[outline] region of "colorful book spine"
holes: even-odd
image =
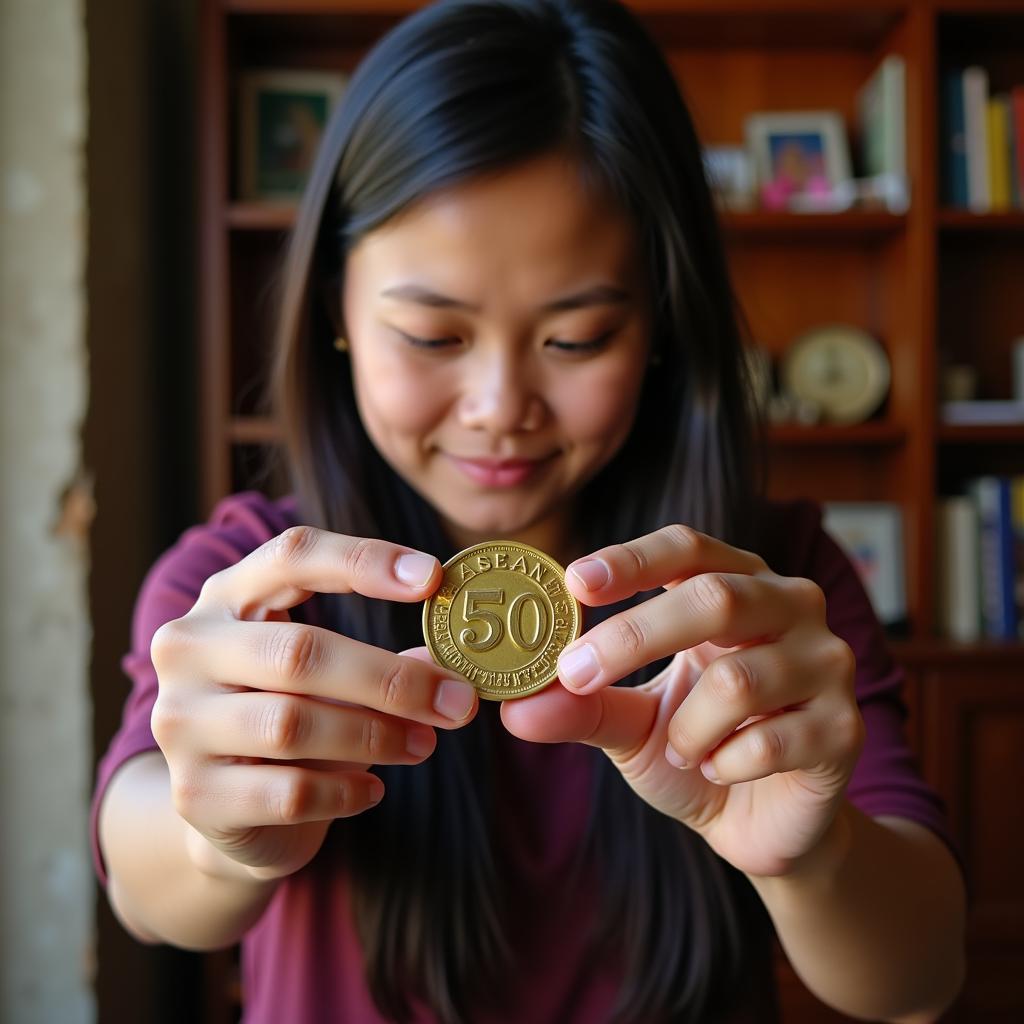
[[[986,109],[989,175],[991,209],[995,212],[1003,212],[1011,209],[1011,157],[1008,134],[1009,122],[1009,105],[1007,97],[1000,95],[989,98]]]
[[[969,484],[968,489],[978,508],[981,613],[984,636],[994,639],[1015,639],[1017,635],[1016,589],[1015,585],[1016,565],[1015,539],[1012,516],[1011,481],[1006,477],[987,476],[974,479]]]
[[[1010,100],[1014,156],[1014,166],[1017,194],[1019,198],[1019,206],[1024,209],[1024,85],[1019,85],[1010,90]]]
[[[1015,561],[1014,570],[1015,600],[1017,615],[1017,630],[1019,639],[1024,639],[1024,476],[1016,476],[1011,479],[1011,515],[1015,544]]]
[[[975,642],[982,636],[980,597],[979,542],[978,509],[972,498],[966,495],[940,499],[938,506],[937,525],[938,552],[937,567],[939,628],[942,634],[960,642]]]
[[[962,77],[967,163],[967,178],[968,206],[974,212],[983,213],[991,211],[991,199],[988,160],[988,125],[987,121],[988,73],[983,67],[975,65],[964,69]]]
[[[957,69],[944,73],[941,84],[942,138],[944,201],[952,207],[966,207],[968,203],[967,172],[967,159],[962,72]]]

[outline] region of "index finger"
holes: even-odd
[[[570,563],[566,570],[566,585],[576,598],[586,605],[603,605],[627,598],[639,592],[660,587],[670,589],[687,579],[708,572],[754,574],[768,569],[763,559],[755,553],[733,546],[682,524],[672,524],[637,539],[605,547],[590,555]]]
[[[302,524],[285,530],[232,565],[216,573],[205,582],[195,606],[200,611],[212,605],[226,606],[237,619],[263,619],[268,611],[283,611],[306,601],[313,593],[358,593],[365,596],[407,602],[425,600],[442,579],[438,558],[402,545],[376,539],[345,536]]]

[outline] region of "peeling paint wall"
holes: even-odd
[[[88,369],[85,330],[84,266],[87,216],[84,166],[86,38],[82,0],[0,0],[0,1019],[21,1024],[78,1024],[96,1018],[92,993],[93,891],[86,836],[91,766],[88,672],[91,631],[87,601],[89,524],[92,514],[90,483],[81,468],[81,429],[86,410]]]

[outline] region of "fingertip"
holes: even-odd
[[[592,594],[607,586],[611,579],[610,567],[603,559],[589,557],[572,562],[567,571],[567,579],[571,578],[578,586],[584,594]]]
[[[423,590],[429,587],[440,568],[440,563],[436,557],[419,551],[409,551],[400,555],[395,559],[393,570],[395,578],[404,585],[416,590]]]
[[[429,649],[425,646],[419,646],[398,652],[398,656],[411,658],[425,663],[431,665],[437,665]]]

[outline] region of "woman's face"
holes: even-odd
[[[650,317],[641,258],[632,222],[612,205],[596,201],[584,191],[574,167],[559,156],[545,156],[494,176],[483,177],[427,198],[362,239],[347,258],[343,305],[359,414],[372,441],[388,463],[437,510],[448,535],[461,546],[488,539],[515,538],[564,557],[573,551],[570,530],[573,495],[612,458],[630,431],[648,358]]]

